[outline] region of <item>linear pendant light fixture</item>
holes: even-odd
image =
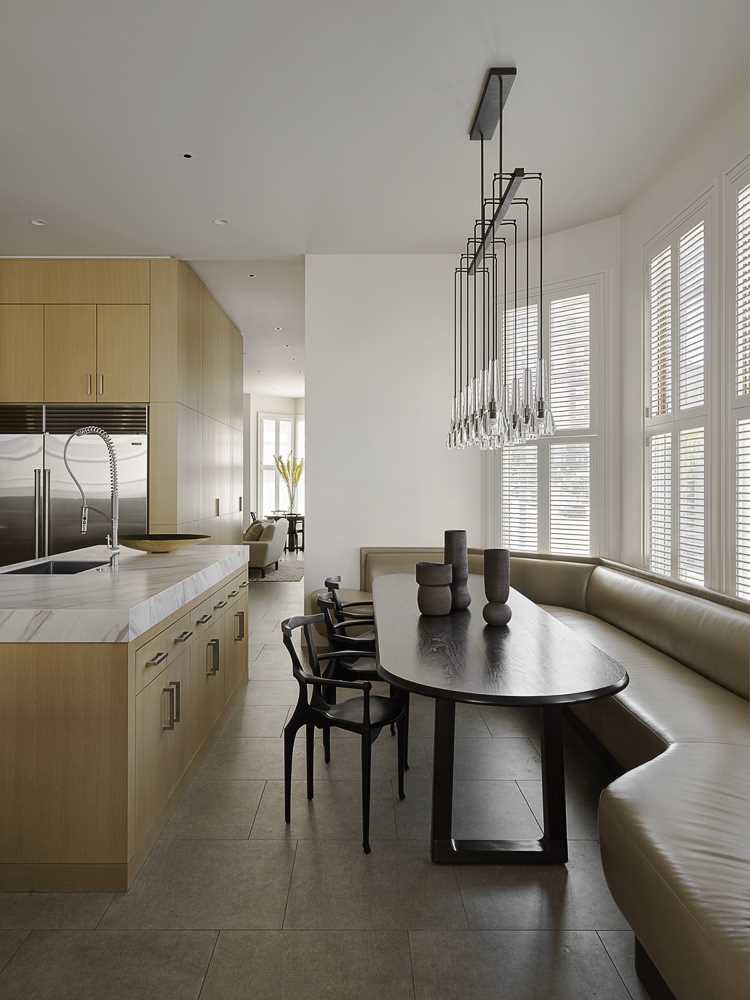
[[[544,358],[543,263],[543,174],[518,168],[503,172],[503,109],[516,76],[516,68],[490,68],[468,136],[480,144],[480,211],[454,273],[453,399],[448,446],[454,448],[476,447],[493,450],[554,434],[554,421],[550,406]],[[529,238],[532,219],[538,226],[538,254],[534,263],[540,296],[537,323],[529,303],[531,280]],[[497,172],[492,172],[487,184],[484,144],[492,139],[497,128]],[[531,358],[531,338],[538,328],[535,356]],[[523,301],[519,301],[519,257],[521,262]]]

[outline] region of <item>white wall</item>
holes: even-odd
[[[622,321],[621,325],[622,417],[622,559],[637,566],[642,563],[643,513],[643,462],[642,451],[644,400],[642,363],[643,351],[643,282],[644,248],[647,243],[695,201],[712,188],[717,209],[723,175],[750,153],[750,91],[727,108],[726,112],[707,123],[704,131],[691,136],[689,147],[684,148],[640,196],[628,205],[622,217]],[[715,261],[722,249],[716,246]]]
[[[267,396],[253,393],[244,395],[244,481],[243,528],[249,523],[251,510],[257,510],[260,502],[257,493],[257,446],[258,442],[257,423],[258,413],[305,415],[305,398],[273,396]]]
[[[471,451],[448,451],[446,444],[452,386],[451,364],[451,297],[455,259],[452,255],[315,255],[306,257],[306,415],[308,476],[306,502],[306,590],[316,589],[327,574],[340,573],[348,586],[359,586],[359,548],[366,545],[441,545],[445,528],[467,528],[471,545],[483,544],[481,454]]]

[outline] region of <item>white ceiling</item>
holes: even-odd
[[[1,137],[0,254],[168,254],[199,260],[285,256],[314,252],[393,252],[454,250],[477,210],[478,146],[465,138],[485,70],[490,64],[517,64],[518,74],[505,117],[507,163],[545,169],[548,229],[553,230],[615,213],[723,98],[737,90],[746,73],[750,17],[749,0],[467,0],[274,0],[129,0],[117,4],[91,0],[3,0],[0,36],[0,133]],[[34,216],[49,220],[43,229],[28,224]],[[215,216],[230,219],[228,227],[211,224]]]
[[[268,395],[304,397],[304,258],[217,261],[211,260],[194,260],[191,264],[243,333],[245,344],[245,391]]]

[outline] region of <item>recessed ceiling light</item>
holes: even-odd
[[[294,361],[297,359],[294,357],[292,357],[291,360]]]
[[[283,328],[281,326],[278,326],[274,327],[275,332],[281,332]]]
[[[253,278],[256,276],[255,273],[249,273],[248,276],[248,278]]]
[[[191,159],[193,156],[193,154],[188,152],[184,153],[183,154],[183,158],[187,159]]]
[[[289,344],[285,344],[283,345],[285,348],[289,348]]]
[[[38,227],[43,227],[47,225],[47,221],[41,218],[31,219],[31,224]]]
[[[229,220],[225,218],[215,218],[211,221],[216,225],[222,226],[229,225]]]

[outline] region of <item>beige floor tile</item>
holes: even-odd
[[[175,840],[164,844],[154,851],[128,893],[116,899],[101,925],[106,928],[205,929],[271,929],[281,927],[295,847],[279,841]]]
[[[635,939],[632,930],[623,930],[621,931],[600,931],[599,935],[610,958],[627,988],[632,1000],[652,1000],[638,977],[634,966],[635,948]]]
[[[98,931],[77,931],[35,932],[25,941],[0,978],[0,1000],[152,1000],[190,1000],[198,997],[216,940],[216,932],[122,931]]]
[[[282,779],[284,774],[283,743],[279,738],[256,739],[217,739],[208,750],[197,776],[203,781]]]
[[[18,930],[4,930],[0,931],[0,972],[4,969],[21,944],[30,932],[24,929]]]
[[[537,738],[540,731],[540,714],[538,709],[519,706],[479,706],[479,711],[492,736],[497,737],[511,737],[524,736]]]
[[[0,893],[0,930],[27,929],[87,929],[96,927],[102,916],[114,898],[113,894],[93,893]]]
[[[598,840],[597,816],[600,787],[592,781],[582,782],[580,776],[566,775],[566,810],[568,838],[578,840]],[[530,781],[522,780],[517,783],[539,823],[543,823],[542,788],[542,780]]]
[[[218,738],[273,738],[280,737],[289,712],[289,706],[255,706],[242,703],[230,707],[225,716],[224,721],[218,732]]]
[[[522,929],[535,930],[558,929],[595,930],[625,929],[628,925],[611,896],[603,874],[598,843],[591,841],[569,841],[569,861],[567,865],[526,865],[464,866],[458,869],[458,878],[470,927],[480,929]]]
[[[287,826],[284,820],[284,782],[268,781],[250,834],[252,839],[311,839],[324,844],[332,840],[351,840],[359,843],[362,837],[361,786],[359,781],[346,780],[317,782],[313,800],[309,801],[306,795],[306,780],[292,782],[291,823]],[[394,805],[389,786],[384,782],[376,782],[371,791],[371,810],[370,829],[372,842],[396,839]]]
[[[411,951],[417,1000],[627,1000],[627,992],[596,934],[592,932],[484,931],[453,932],[420,930],[410,933]]]
[[[265,784],[264,780],[204,781],[194,780],[183,793],[175,811],[164,833],[164,837],[198,839],[248,839]]]
[[[530,739],[523,738],[481,739],[466,739],[457,737],[455,741],[454,780],[498,780],[537,779],[541,776],[539,752]],[[430,762],[433,755],[433,745],[431,741],[410,740],[410,747],[421,742]]]
[[[221,933],[200,1000],[318,1000],[411,1000],[413,994],[408,938],[406,932],[372,931],[365,935],[357,932],[341,932],[333,935],[323,932],[301,931],[225,932]]]
[[[343,930],[433,928],[465,928],[466,919],[453,867],[432,865],[426,845],[403,842],[397,843],[382,842],[374,846],[371,854],[365,855],[359,843],[331,842],[324,844],[300,839],[291,883],[284,925],[285,929],[339,929]]]

